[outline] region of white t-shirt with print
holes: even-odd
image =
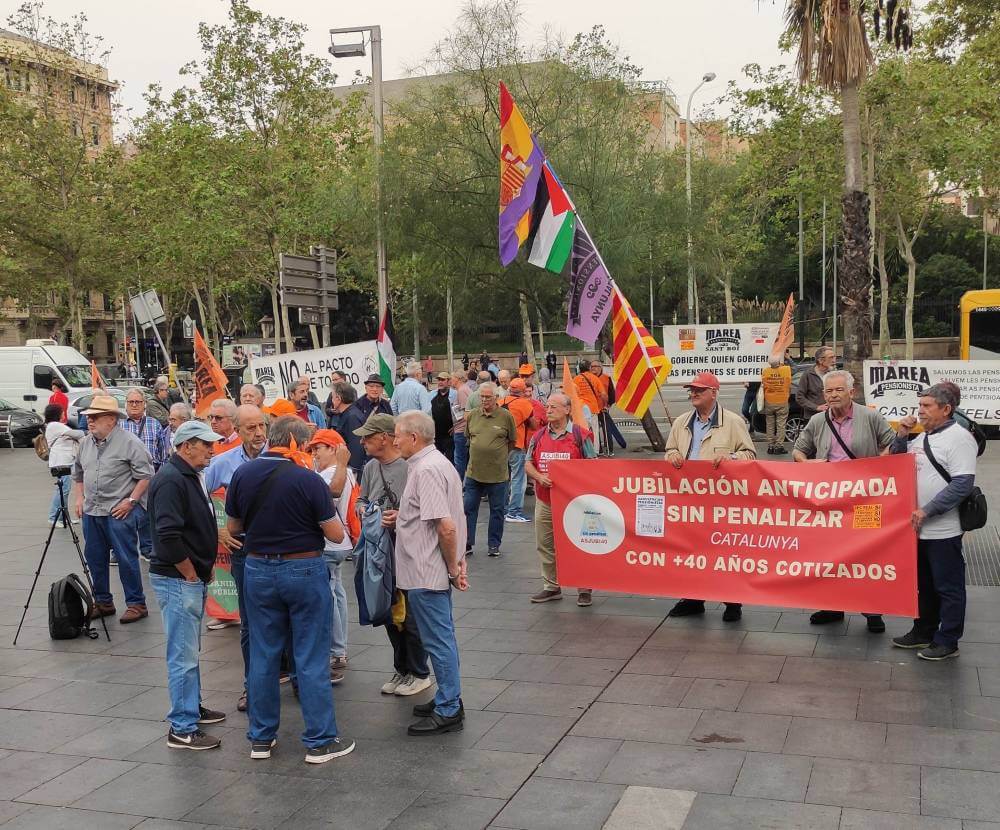
[[[935,459],[953,478],[962,475],[975,475],[978,445],[970,432],[957,422],[939,432],[926,436]],[[908,451],[915,456],[917,475],[917,506],[923,508],[947,486],[947,482],[936,470],[925,454],[924,449],[925,434],[921,434],[909,442]],[[924,522],[919,533],[920,539],[941,539],[952,538],[962,534],[957,506],[942,514],[927,518]]]

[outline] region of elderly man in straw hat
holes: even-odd
[[[115,397],[96,394],[89,409],[84,410],[89,434],[80,443],[80,450],[73,469],[76,514],[82,517],[85,540],[85,556],[93,577],[95,592],[95,616],[109,616],[117,614],[109,584],[110,553],[112,549],[117,553],[121,580],[127,608],[120,621],[123,625],[148,617],[137,550],[137,518],[144,514],[147,488],[154,471],[151,458],[142,441],[118,425],[123,416]]]

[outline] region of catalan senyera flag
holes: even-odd
[[[216,400],[228,397],[228,379],[197,329],[194,330],[194,344],[195,366],[194,378],[197,395],[195,414],[199,417],[204,417],[208,413],[211,403]]]
[[[794,341],[795,334],[794,329],[794,312],[795,308],[794,293],[790,293],[774,344],[773,343],[770,357],[779,361],[783,360],[784,354]]]
[[[530,235],[532,210],[541,174],[544,157],[524,118],[505,85],[501,81],[499,90],[500,134],[499,252],[501,264],[505,266],[514,260],[521,246]]]
[[[615,285],[612,300],[612,315],[614,359],[613,374],[616,392],[616,405],[621,409],[640,418],[645,414],[659,386],[664,383],[672,368],[671,362],[638,317],[620,290]]]
[[[106,386],[102,377],[96,367],[96,364],[92,359],[91,364],[91,379],[92,387],[95,392],[99,390],[106,390]]]

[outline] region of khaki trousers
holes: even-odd
[[[765,402],[763,411],[765,418],[766,439],[770,447],[781,446],[785,440],[786,434],[786,423],[789,411],[789,403],[777,404]]]
[[[538,553],[544,590],[560,590],[556,571],[554,541],[551,507],[536,496],[535,502],[534,517],[537,549]]]

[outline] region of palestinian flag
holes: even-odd
[[[385,314],[380,324],[377,340],[377,349],[379,364],[379,374],[383,381],[385,394],[391,396],[394,390],[396,359],[394,344],[395,335],[391,315],[391,309],[387,304]]]
[[[531,214],[532,222],[527,242],[530,250],[528,261],[535,266],[557,273],[562,272],[572,250],[575,222],[574,206],[547,160],[543,167],[543,174],[538,186]]]

